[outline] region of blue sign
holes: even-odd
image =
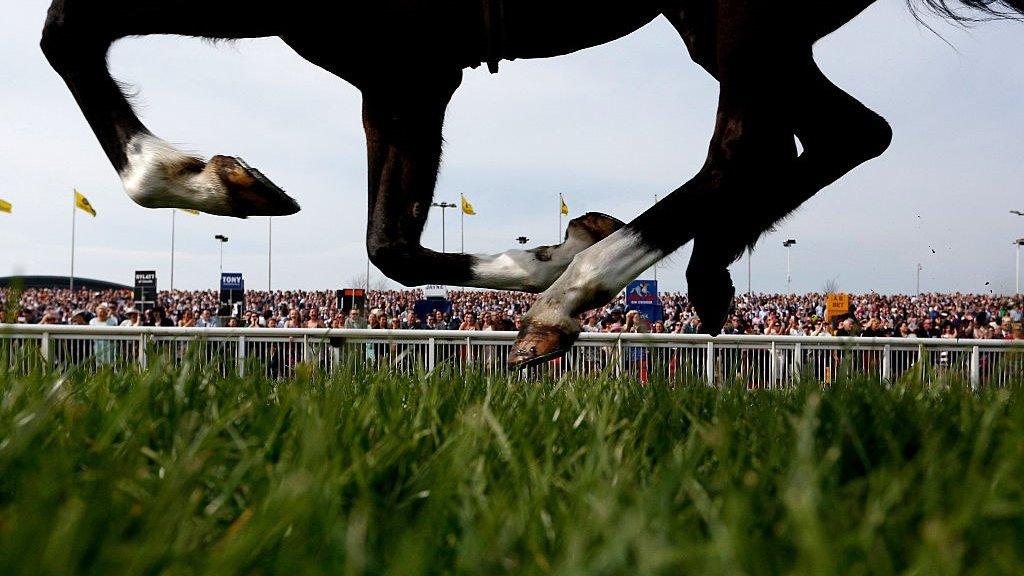
[[[658,296],[658,288],[656,280],[636,280],[627,285],[625,300],[627,310],[636,310],[651,322],[658,321],[663,319],[663,308],[660,300]]]
[[[222,273],[220,287],[221,290],[244,290],[244,282],[242,273]]]

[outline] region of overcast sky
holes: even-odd
[[[762,241],[752,259],[754,291],[782,292],[786,287],[785,238],[799,240],[792,250],[794,292],[817,291],[833,277],[848,292],[913,293],[917,263],[921,263],[923,290],[1010,293],[1014,288],[1014,238],[1024,236],[1024,219],[1008,213],[1024,206],[1024,23],[987,23],[966,31],[928,18],[946,41],[916,23],[901,0],[884,0],[816,47],[820,67],[838,84],[889,120],[896,135],[890,151],[822,192]],[[500,75],[470,69],[450,109],[446,130],[447,147],[436,199],[454,201],[464,192],[479,214],[465,219],[466,251],[498,252],[514,246],[517,235],[529,236],[532,245],[554,242],[558,224],[558,193],[563,193],[574,216],[595,209],[628,220],[692,176],[703,162],[714,119],[717,85],[689,59],[672,27],[660,20],[615,43],[554,60],[503,62]],[[274,288],[339,288],[365,271],[365,148],[356,89],[301,59],[276,38],[216,46],[186,38],[154,37],[119,42],[109,56],[114,76],[139,88],[140,116],[158,136],[204,155],[238,155],[265,173],[300,202],[304,211],[273,222]],[[163,289],[169,287],[171,212],[132,204],[61,79],[49,68],[37,45],[48,1],[30,0],[10,4],[0,29],[0,197],[14,203],[14,214],[0,214],[0,273],[67,274],[69,270],[73,187],[84,192],[100,216],[78,215],[76,275],[130,283],[135,269],[156,269]],[[178,214],[175,287],[208,288],[217,282],[218,258],[213,234],[226,234],[225,270],[244,272],[248,288],[267,287],[267,221]],[[686,248],[657,270],[663,290],[685,290]],[[441,248],[440,214],[433,215],[424,236],[425,245]],[[459,249],[459,218],[448,212],[448,250]],[[746,259],[732,267],[737,288],[747,289]]]

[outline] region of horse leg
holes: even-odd
[[[90,2],[83,0],[52,0],[42,35],[41,47],[46,57],[68,86],[110,161],[121,178],[127,193],[136,203],[149,208],[173,207],[195,209],[214,214],[242,217],[253,215],[284,215],[298,212],[299,206],[279,188],[238,158],[215,156],[207,162],[181,151],[153,134],[143,125],[107,68],[106,55],[111,43],[126,36],[153,34],[170,34],[225,38],[241,38],[271,36],[279,33],[280,22],[258,15],[249,4],[238,0],[210,3],[195,3],[188,9],[179,2],[140,2],[125,0]]]
[[[409,286],[435,283],[537,292],[547,288],[564,271],[575,255],[620,228],[624,224],[608,216],[592,213],[571,221],[563,244],[528,250],[512,250],[496,255],[440,253],[421,246],[421,238],[433,197],[442,151],[442,127],[446,107],[461,81],[461,71],[451,71],[404,80],[404,88],[391,82],[363,81],[363,115],[368,147],[369,185],[367,247],[370,260],[387,276]]]
[[[801,34],[807,47],[803,62],[794,76],[798,84],[794,96],[799,103],[792,107],[793,131],[805,149],[797,162],[794,173],[794,184],[770,199],[759,197],[751,200],[762,205],[759,210],[748,212],[748,219],[731,229],[738,236],[747,235],[746,246],[752,248],[762,233],[819,191],[859,165],[881,154],[891,142],[891,129],[883,119],[829,81],[815,64],[809,48],[814,42],[836,30],[868,7],[875,0],[847,0],[819,7],[801,25]],[[706,333],[715,334],[720,332],[735,292],[727,267],[741,255],[745,246],[734,241],[741,238],[727,238],[719,234],[695,237],[693,252],[687,271],[687,280],[690,299]],[[718,16],[711,5],[695,2],[677,9],[665,11],[665,15],[680,34],[692,58],[714,76],[719,78],[715,29]]]
[[[778,195],[757,197],[748,205],[756,210],[748,211],[749,221],[739,221],[732,229],[733,233],[746,232],[748,238],[726,238],[720,235],[696,238],[686,276],[690,301],[701,321],[705,333],[716,335],[721,331],[735,291],[727,268],[742,255],[744,248],[753,247],[763,233],[795,210],[818,192],[861,164],[882,154],[891,143],[892,131],[885,120],[829,81],[809,57],[801,75],[799,103],[794,109],[794,131],[804,148],[794,167],[793,185],[785,188]]]
[[[800,50],[786,31],[792,16],[755,0],[720,0],[717,4],[714,69],[720,80],[720,98],[716,125],[707,160],[697,175],[620,230],[578,255],[563,275],[545,291],[523,319],[523,327],[508,359],[511,366],[531,365],[564,354],[581,331],[576,316],[583,311],[603,304],[641,272],[695,237],[720,237],[721,216],[742,214],[745,230],[757,217],[758,206],[752,206],[753,191],[763,189],[765,181],[784,189],[792,184],[796,167],[796,153],[791,124],[791,97]],[[730,293],[724,278],[707,291],[721,291],[720,303]],[[698,253],[698,259],[716,260],[712,251],[705,259],[703,250]],[[695,218],[681,219],[681,214],[694,214]]]

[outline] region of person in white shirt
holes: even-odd
[[[110,364],[114,363],[114,347],[112,342],[108,340],[95,340],[93,343],[93,350],[97,363],[101,365]],[[89,326],[105,326],[116,327],[118,324],[117,319],[110,314],[109,307],[105,304],[99,304],[96,308],[96,316],[89,321]]]

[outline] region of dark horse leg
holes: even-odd
[[[49,62],[65,81],[132,199],[139,204],[149,208],[171,207],[195,209],[214,214],[236,216],[293,214],[300,209],[295,202],[261,174],[236,158],[217,155],[207,162],[178,150],[167,142],[156,137],[142,124],[106,66],[106,53],[113,42],[128,35],[171,34],[220,38],[241,38],[272,36],[280,33],[281,20],[264,15],[251,3],[238,0],[214,2],[172,2],[113,0],[101,2],[82,0],[54,0],[49,10],[40,44]]]
[[[780,190],[775,194],[763,194],[750,199],[749,210],[730,220],[729,235],[716,231],[697,235],[687,273],[690,301],[702,322],[704,333],[719,334],[731,306],[735,290],[727,267],[739,258],[745,249],[752,248],[764,231],[786,216],[819,191],[863,163],[882,154],[891,142],[892,132],[885,120],[829,81],[815,64],[809,46],[796,72],[795,104],[792,108],[793,132],[799,139],[804,149],[796,164],[794,185]],[[829,5],[828,9],[809,12],[813,21],[805,25],[810,44],[831,33],[862,12],[873,0],[850,0]],[[712,31],[701,27],[701,22],[686,22],[670,16],[693,55],[701,57],[702,40]],[[716,78],[717,72],[713,66],[705,66]]]
[[[708,20],[715,28],[712,50],[691,47],[691,55],[708,55],[712,60],[702,63],[721,83],[718,117],[707,161],[697,176],[616,233],[580,255],[524,318],[524,327],[509,359],[511,365],[529,365],[564,353],[578,335],[577,313],[607,301],[635,276],[691,239],[697,239],[688,273],[691,295],[707,330],[718,333],[734,293],[726,267],[767,228],[820,189],[865,160],[881,152],[888,143],[888,127],[874,114],[809,69],[811,39],[798,16],[754,0],[721,0]],[[837,143],[839,128],[833,120],[837,105],[840,118],[851,121],[859,115],[879,120],[863,139],[871,145]],[[729,224],[730,237],[724,239],[721,224],[724,216],[738,217],[739,225]],[[802,134],[806,152],[797,159],[793,134]],[[803,93],[816,107],[812,113],[798,112]],[[765,193],[765,183],[774,183],[782,197]],[[680,215],[692,215],[688,220],[679,220]]]
[[[367,247],[370,260],[389,277],[410,286],[435,283],[537,292],[546,288],[561,275],[576,254],[620,228],[622,223],[608,216],[591,213],[571,221],[563,244],[530,250],[512,250],[496,255],[440,253],[423,247],[420,242],[433,197],[442,151],[442,128],[446,107],[461,81],[461,71],[456,68],[441,71],[429,67],[430,73],[410,73],[399,81],[374,77],[360,81],[364,100],[363,115],[368,147],[369,185]]]

